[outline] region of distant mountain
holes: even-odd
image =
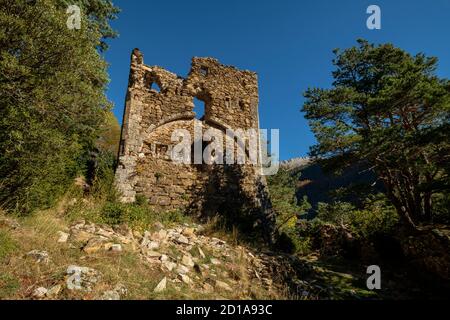
[[[280,168],[290,171],[295,169],[304,167],[310,165],[313,161],[311,158],[307,157],[297,157],[299,158],[294,158],[280,162]]]
[[[365,198],[365,195],[382,190],[382,186],[377,181],[376,176],[374,172],[365,170],[363,166],[353,166],[343,171],[342,174],[338,175],[324,171],[319,164],[312,159],[306,158],[294,158],[280,163],[280,167],[285,170],[291,171],[293,175],[299,175],[299,179],[297,183],[297,189],[296,196],[300,201],[306,195],[312,207],[309,213],[310,217],[314,216],[319,202],[331,202],[338,199],[342,201],[350,202],[357,206],[361,205],[360,200]]]

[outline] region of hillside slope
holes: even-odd
[[[93,223],[86,219],[73,219],[66,216],[67,208],[60,206],[53,210],[42,211],[35,215],[22,218],[14,218],[0,214],[0,299],[106,299],[110,300],[125,299],[315,299],[373,297],[377,295],[364,289],[363,272],[359,275],[335,271],[320,264],[316,255],[305,257],[284,254],[238,242],[236,235],[219,231],[211,231],[210,226],[187,222],[161,223],[157,221],[143,231],[133,230],[126,225],[110,225]]]

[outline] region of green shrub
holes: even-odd
[[[298,217],[303,214],[311,207],[306,197],[299,203],[295,195],[296,187],[296,181],[298,181],[298,173],[293,173],[289,171],[281,169],[277,174],[269,177],[268,179],[271,201],[276,214],[276,229],[278,234],[277,245],[279,249],[291,253],[302,253],[304,254],[309,252],[310,242],[308,238],[301,237],[297,229]]]
[[[146,201],[143,203],[138,202],[132,203],[106,202],[101,210],[101,222],[109,224],[120,224],[125,223],[135,228],[144,229],[150,226],[156,222],[159,222],[165,225],[169,225],[175,223],[180,223],[189,222],[189,217],[185,215],[179,210],[175,210],[163,212],[156,212],[149,207]]]
[[[125,219],[126,209],[125,205],[121,203],[111,202],[106,202],[102,209],[102,219],[103,217],[105,223],[110,224],[119,224],[125,222]]]
[[[285,252],[293,254],[295,253],[305,255],[309,254],[311,251],[311,237],[305,234],[300,234],[298,230],[293,228],[285,230],[280,232],[277,240],[277,247]]]
[[[107,201],[116,201],[119,197],[119,193],[115,186],[115,176],[114,171],[116,163],[116,155],[108,151],[101,151],[96,155],[95,164],[93,164],[92,172],[89,174],[92,186],[90,193],[93,197],[106,200]]]
[[[398,217],[395,210],[387,201],[382,194],[369,197],[365,202],[362,209],[357,209],[351,204],[344,202],[336,202],[331,204],[323,203],[319,203],[316,220],[330,223],[347,228],[355,237],[367,239],[376,233],[388,233],[392,232],[393,228],[398,222]]]
[[[108,1],[97,1],[91,6],[88,1],[82,1],[84,5],[82,28],[75,32],[67,28],[66,1],[43,0],[33,1],[5,0],[0,3],[0,205],[7,210],[29,213],[37,209],[51,207],[67,191],[74,179],[84,168],[83,160],[93,148],[106,114],[111,105],[104,94],[108,82],[107,65],[98,49],[105,48],[103,38],[114,36],[108,22],[116,15],[117,9]]]
[[[434,209],[434,215],[433,222],[438,223],[450,224],[450,192],[446,191],[448,192],[444,192],[436,194],[435,194],[432,200],[435,204]]]

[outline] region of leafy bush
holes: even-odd
[[[98,49],[103,46],[102,39],[114,35],[107,22],[118,12],[109,0],[99,0],[92,4],[88,1],[77,1],[83,8],[83,21],[81,29],[75,32],[67,28],[66,1],[58,0],[22,1],[18,0],[5,0],[0,3],[0,204],[7,209],[29,213],[36,209],[50,207],[61,195],[65,193],[75,177],[84,169],[83,160],[93,148],[106,114],[110,107],[104,92],[108,81],[107,66]]]
[[[156,222],[159,222],[165,225],[188,222],[189,218],[180,211],[176,210],[163,212],[156,212],[149,207],[147,203],[123,203],[106,201],[100,209],[98,213],[94,213],[98,222],[114,225],[115,224],[127,224],[132,227],[137,229],[144,230]],[[96,218],[89,217],[92,221]]]
[[[330,204],[324,203],[320,203],[318,207],[318,213],[316,219],[324,222],[331,223],[349,230],[355,237],[366,239],[377,233],[390,233],[399,220],[395,210],[387,201],[382,194],[370,197],[366,200],[362,209],[357,209],[351,204],[344,202],[337,202]]]
[[[312,248],[312,240],[311,236],[304,234],[299,233],[299,230],[292,228],[281,231],[278,237],[277,244],[279,248],[286,252],[291,253],[296,253],[305,255],[310,253]]]
[[[107,201],[116,201],[119,197],[119,193],[114,184],[115,178],[114,170],[116,162],[116,156],[109,151],[100,150],[96,155],[93,161],[91,171],[88,175],[88,177],[92,186],[90,193],[93,197],[103,199]]]
[[[438,223],[450,224],[450,192],[446,192],[438,193],[434,195],[433,200],[432,198],[434,204],[435,203],[433,222]]]
[[[280,169],[277,174],[269,177],[268,179],[271,201],[276,214],[276,228],[278,232],[278,237],[277,244],[280,249],[289,252],[307,253],[309,250],[309,239],[301,237],[298,232],[297,225],[299,216],[307,211],[310,207],[306,197],[299,203],[298,202],[295,194],[296,188],[296,181],[298,181],[298,173],[293,173],[287,170]]]

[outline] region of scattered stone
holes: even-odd
[[[184,236],[189,237],[194,237],[195,235],[195,233],[194,228],[185,228],[182,233]]]
[[[110,249],[109,250],[113,252],[121,252],[122,250],[122,246],[119,244],[112,244]]]
[[[67,272],[66,272],[69,276],[66,281],[67,287],[70,290],[80,290],[91,291],[93,286],[100,280],[101,274],[97,270],[90,268],[86,267],[82,267],[74,265],[68,266]]]
[[[186,266],[189,267],[194,267],[195,264],[193,260],[192,261],[192,257],[188,255],[184,255],[182,258],[182,259],[181,263]]]
[[[101,250],[107,250],[111,245],[112,244],[107,244],[103,239],[97,238],[91,238],[88,242],[83,248],[83,251],[89,254],[95,253]]]
[[[83,228],[84,230],[85,231],[91,234],[95,234],[96,230],[97,230],[97,226],[93,223],[86,223]]]
[[[209,285],[211,284],[205,283],[204,283],[202,287],[204,292],[207,293],[212,293],[214,290],[213,286]]]
[[[221,261],[215,258],[211,258],[210,261],[213,265],[220,265],[221,263]]]
[[[100,229],[96,231],[96,234],[102,236],[106,238],[112,238],[114,236],[114,232],[102,229]]]
[[[155,288],[154,291],[155,292],[161,292],[165,290],[166,289],[167,279],[165,276],[158,284]]]
[[[39,287],[35,289],[32,295],[35,299],[36,298],[40,299],[45,297],[48,291],[46,288],[42,287]]]
[[[61,231],[58,231],[59,239],[56,241],[59,243],[66,243],[69,237],[69,234]]]
[[[196,234],[200,235],[204,233],[206,229],[202,225],[198,225],[197,227],[196,225],[195,232]]]
[[[142,239],[143,237],[143,235],[137,230],[133,230],[133,236],[138,239]]]
[[[42,263],[40,262],[47,263],[49,262],[49,255],[47,251],[46,251],[33,250],[29,252],[28,251],[27,256],[32,258],[34,259],[36,263]]]
[[[185,244],[187,245],[189,244],[189,240],[184,236],[183,235],[179,235],[177,239],[176,240],[177,242],[181,244]]]
[[[229,291],[233,291],[231,287],[226,283],[218,280],[216,280],[215,285],[216,289],[224,290]]]
[[[147,250],[145,253],[147,257],[154,258],[159,258],[163,255],[160,253],[155,251]]]
[[[89,241],[92,237],[92,234],[82,230],[78,230],[74,232],[72,232],[70,239],[75,242],[85,243]]]
[[[201,258],[205,259],[206,257],[206,256],[200,247],[198,247],[198,251],[201,257]]]
[[[160,230],[151,234],[150,237],[151,240],[159,242],[164,241],[165,241],[168,235],[167,231],[163,229],[160,229]]]
[[[154,241],[148,241],[150,242],[144,241],[147,239],[144,239],[143,242],[147,243],[144,245],[142,245],[146,247],[150,250],[159,249],[160,245],[158,242]]]
[[[59,284],[57,284],[49,289],[46,294],[48,298],[56,298],[58,296],[62,289],[62,286]]]
[[[171,271],[177,266],[176,263],[169,261],[163,261],[162,264],[168,271]]]
[[[190,277],[184,274],[179,274],[179,279],[180,279],[186,284],[191,284],[192,282],[193,281],[189,278]]]
[[[169,257],[167,255],[163,254],[162,254],[160,258],[159,258],[162,262],[170,260],[169,259]]]
[[[128,294],[128,292],[127,288],[122,284],[120,283],[115,286],[114,291],[118,292],[121,295],[119,296],[124,296]]]
[[[124,224],[119,224],[121,225],[115,225],[113,226],[113,230],[120,235],[121,235],[127,238],[133,238],[133,234],[131,229],[130,229],[128,225]]]
[[[189,270],[186,266],[182,265],[178,265],[176,271],[177,273],[181,274],[185,274],[189,272]]]
[[[107,292],[106,290],[100,298],[100,300],[113,300],[115,301],[120,300],[120,294],[117,292],[113,290],[108,290]]]

